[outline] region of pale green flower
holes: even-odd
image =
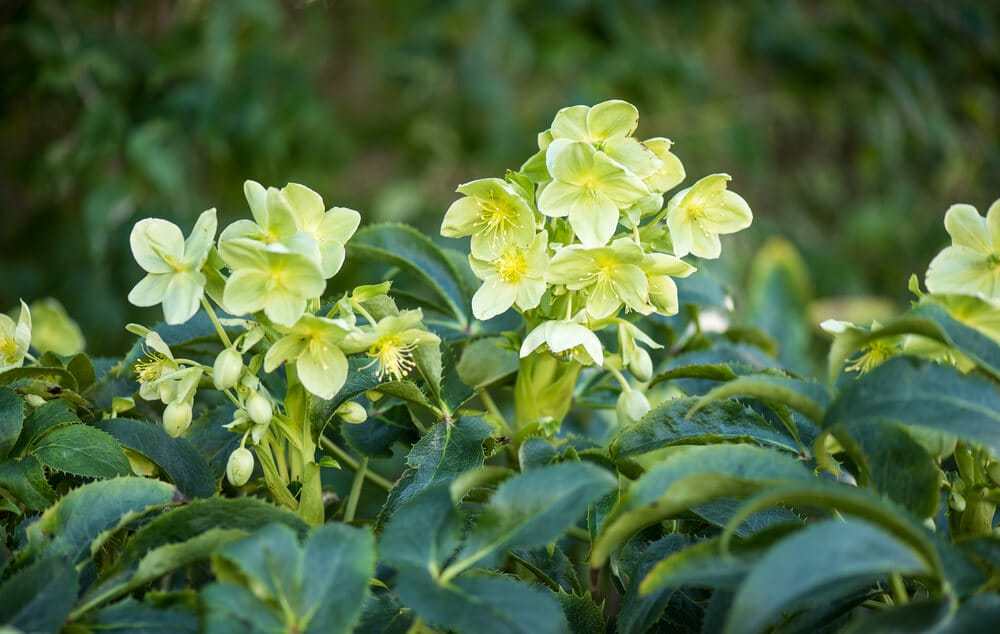
[[[30,306],[32,319],[32,340],[36,350],[53,352],[60,355],[71,356],[83,351],[85,347],[85,339],[79,326],[67,313],[65,309],[59,301],[50,297],[33,301]]]
[[[313,238],[317,243],[320,255],[320,262],[324,277],[328,279],[339,271],[345,258],[345,245],[355,232],[360,222],[360,214],[354,210],[342,207],[336,207],[326,210],[321,196],[307,187],[296,183],[290,183],[280,190],[296,220],[299,229]]]
[[[263,310],[269,319],[280,325],[291,326],[305,313],[307,300],[320,297],[325,288],[325,280],[316,260],[300,253],[291,251],[280,242],[265,245],[252,240],[241,239],[230,241],[228,249],[228,263],[234,270],[224,285],[223,300],[226,310],[235,315],[254,313]]]
[[[651,193],[640,178],[604,153],[596,150],[588,143],[557,139],[547,149],[547,164],[553,179],[541,192],[538,201],[539,212],[551,217],[567,217],[576,235],[584,245],[590,247],[603,246],[611,239],[619,222],[620,212]]]
[[[618,320],[618,332],[619,354],[621,358],[623,367],[629,370],[637,380],[644,382],[651,380],[653,367],[651,358],[648,352],[637,344],[641,342],[652,349],[659,349],[663,347],[634,325],[624,320]]]
[[[472,270],[483,283],[472,298],[472,312],[477,319],[486,320],[502,313],[515,304],[523,311],[537,307],[547,287],[544,278],[548,263],[547,249],[548,243],[547,233],[541,232],[527,247],[514,243],[510,244],[492,260],[481,260],[471,255],[469,259]]]
[[[945,226],[952,239],[952,245],[947,247],[931,261],[925,280],[928,290],[934,293],[951,293],[977,296],[986,299],[1000,299],[1000,200],[996,200],[990,207],[984,219],[975,208],[967,204],[957,204],[950,207],[945,217]]]
[[[134,226],[130,236],[131,249],[136,262],[148,273],[129,293],[128,300],[136,306],[151,306],[162,303],[165,319],[168,324],[182,324],[196,313],[204,293],[206,279],[201,270],[208,256],[215,234],[217,223],[215,209],[209,209],[200,215],[190,236],[185,240],[179,227],[172,222],[156,218],[143,219]]]
[[[366,351],[376,368],[376,374],[380,380],[387,376],[394,380],[401,380],[415,365],[412,355],[417,345],[441,343],[439,337],[421,327],[422,313],[421,309],[402,311],[397,315],[385,317],[377,322],[373,327],[353,331],[344,338],[341,347],[347,353]]]
[[[570,354],[577,360],[583,363],[601,365],[604,360],[603,350],[600,340],[590,329],[574,320],[554,320],[544,322],[532,330],[525,338],[520,349],[520,357],[525,357],[543,345],[548,347],[549,351],[556,355],[564,353]]]
[[[653,313],[654,307],[648,302],[649,290],[647,277],[641,267],[645,257],[642,249],[628,238],[620,238],[608,246],[590,248],[580,245],[574,245],[560,249],[551,260],[546,278],[547,283],[563,285],[570,291],[587,290],[586,312],[594,319],[603,319],[615,313],[624,303],[631,309],[644,314]]]
[[[254,220],[241,219],[227,226],[222,232],[219,239],[219,252],[226,264],[233,270],[239,268],[239,253],[233,254],[233,246],[250,241],[268,245],[282,245],[287,251],[299,253],[313,259],[322,270],[321,250],[316,238],[300,229],[296,216],[287,200],[280,190],[272,187],[266,189],[255,181],[249,180],[244,183],[244,192]]]
[[[651,192],[662,193],[668,191],[682,182],[686,175],[683,165],[677,156],[670,151],[672,141],[661,136],[644,141],[645,145],[660,159],[661,165],[659,169],[643,179]]]
[[[588,143],[640,178],[651,176],[662,167],[663,162],[650,148],[631,136],[638,126],[638,110],[630,103],[619,100],[609,100],[591,107],[575,106],[561,109],[554,118],[550,131],[553,140],[564,139]]]
[[[266,372],[271,372],[284,362],[295,362],[297,373],[302,384],[309,392],[324,399],[329,399],[336,395],[347,379],[348,365],[345,353],[337,346],[351,330],[349,324],[340,320],[305,314],[289,329],[287,334],[273,344],[266,354],[263,367]]]
[[[512,244],[528,245],[535,235],[535,216],[527,201],[519,195],[513,186],[503,180],[495,178],[487,178],[466,183],[458,187],[457,191],[466,196],[452,204],[445,214],[440,232],[442,236],[455,238],[471,235],[471,253],[480,259],[491,259]]]
[[[159,334],[136,324],[129,324],[128,330],[144,337],[145,357],[135,364],[135,370],[139,384],[139,396],[145,400],[160,400],[163,404],[178,403],[190,403],[194,397],[203,374],[201,366],[185,360],[176,359],[168,345]]]
[[[692,186],[675,194],[668,203],[666,218],[676,257],[682,257],[690,253],[699,257],[711,259],[718,258],[722,250],[719,235],[733,233],[748,227],[752,220],[752,213],[745,200],[737,194],[726,189],[726,183],[732,178],[725,174],[714,174],[701,179]]]
[[[16,324],[8,315],[0,313],[0,372],[21,366],[30,346],[32,323],[29,307],[22,300],[20,314]]]
[[[676,284],[672,278],[677,277],[685,278],[695,272],[696,268],[676,257],[660,253],[645,254],[641,267],[647,277],[649,302],[657,313],[667,316],[676,314],[679,310],[678,293]]]

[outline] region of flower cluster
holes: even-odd
[[[539,151],[516,172],[509,172],[505,179],[487,178],[463,184],[456,190],[464,196],[449,207],[442,222],[441,235],[454,238],[470,236],[469,265],[482,284],[472,299],[473,314],[484,321],[513,308],[525,317],[529,331],[520,350],[522,358],[541,349],[586,365],[603,365],[614,371],[594,333],[612,324],[619,328],[619,360],[640,382],[650,379],[649,354],[636,343],[659,347],[618,314],[622,309],[644,315],[673,315],[679,310],[675,278],[691,275],[696,268],[680,258],[690,255],[717,259],[721,250],[719,236],[749,227],[753,215],[743,198],[727,189],[728,175],[710,175],[673,195],[664,206],[664,195],[685,180],[685,172],[668,139],[660,137],[641,140],[634,135],[638,126],[638,110],[626,101],[614,100],[590,106],[574,106],[558,111],[549,129],[538,136]]]

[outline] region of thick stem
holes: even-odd
[[[514,429],[515,433],[531,425],[543,423],[551,423],[558,426],[567,414],[572,404],[573,394],[579,374],[583,366],[572,360],[560,360],[548,353],[536,353],[521,359],[518,375],[515,384],[515,412]]]

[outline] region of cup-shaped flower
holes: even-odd
[[[484,282],[472,298],[472,312],[477,319],[486,320],[502,313],[515,304],[523,311],[537,307],[547,287],[544,278],[548,263],[547,249],[548,243],[547,233],[541,231],[526,248],[516,243],[510,243],[492,260],[482,260],[470,255],[470,264],[475,275]]]
[[[387,376],[394,380],[401,380],[414,367],[413,352],[418,345],[441,343],[438,336],[423,329],[421,325],[422,313],[420,309],[403,311],[396,315],[384,317],[372,327],[355,330],[345,337],[340,347],[347,353],[367,351],[368,356],[373,359],[372,364],[376,364],[376,374],[380,380]]]
[[[610,100],[592,106],[574,106],[561,109],[554,118],[550,131],[552,138],[586,142],[601,151],[634,174],[642,178],[652,175],[662,167],[662,160],[647,146],[631,136],[637,128],[639,115],[634,105],[621,100]]]
[[[603,364],[604,358],[602,345],[599,339],[590,329],[574,320],[554,320],[544,322],[532,330],[525,338],[520,349],[520,357],[525,357],[543,345],[548,347],[549,351],[556,355],[564,353],[572,354],[575,359],[584,363]]]
[[[321,269],[325,278],[329,279],[339,271],[345,259],[345,245],[355,232],[360,222],[360,214],[355,210],[343,207],[336,207],[326,210],[321,196],[309,188],[296,183],[290,183],[280,191],[293,214],[299,229],[313,238],[318,245]]]
[[[279,325],[291,327],[304,314],[307,300],[320,297],[325,288],[325,279],[317,261],[303,254],[291,251],[280,242],[265,244],[248,239],[232,240],[229,245],[229,263],[234,270],[226,282],[223,294],[223,303],[229,312],[236,315],[254,313],[263,310],[267,317]]]
[[[668,191],[683,181],[686,175],[683,165],[677,156],[671,153],[672,141],[662,137],[645,140],[645,145],[660,159],[661,165],[659,169],[643,179],[651,192],[660,193]]]
[[[752,213],[745,200],[737,194],[726,189],[730,176],[726,174],[714,174],[700,179],[694,185],[675,194],[668,203],[666,220],[677,257],[682,257],[690,253],[703,258],[713,259],[719,257],[721,250],[719,235],[737,232],[749,226],[752,221]]]
[[[324,399],[329,399],[336,395],[347,379],[348,365],[345,353],[337,346],[351,330],[350,326],[341,320],[305,314],[288,330],[287,334],[274,343],[266,354],[263,367],[266,372],[271,372],[284,362],[294,362],[301,383],[311,393]]]
[[[645,257],[642,249],[628,238],[619,238],[607,246],[590,248],[580,245],[574,245],[560,249],[550,261],[546,279],[550,284],[563,285],[570,291],[587,289],[589,293],[586,302],[586,310],[589,316],[595,319],[602,319],[613,315],[624,303],[631,309],[644,314],[654,312],[648,300],[648,279],[641,266]]]
[[[547,162],[553,178],[542,191],[538,200],[539,212],[551,217],[567,217],[576,235],[585,246],[593,247],[606,245],[613,235],[618,224],[621,208],[626,208],[651,193],[640,178],[604,153],[596,150],[590,144],[557,139],[547,149]]]
[[[661,253],[651,253],[645,255],[641,267],[646,275],[648,283],[649,302],[657,313],[667,316],[676,314],[679,308],[677,287],[672,277],[687,277],[696,271],[695,267],[685,262],[676,257]]]
[[[143,219],[133,227],[130,237],[131,250],[136,261],[147,274],[129,293],[128,300],[136,306],[152,306],[162,303],[165,321],[169,324],[182,324],[196,313],[204,293],[206,279],[201,269],[207,258],[215,236],[217,222],[215,209],[209,209],[200,215],[190,236],[185,240],[182,232],[178,226],[164,219],[154,218]]]
[[[318,266],[321,260],[320,249],[316,239],[300,229],[296,216],[282,192],[274,187],[266,188],[251,179],[244,183],[244,192],[254,220],[244,219],[238,220],[225,228],[219,237],[219,253],[228,266],[234,270],[240,267],[240,253],[233,250],[246,241],[259,243],[263,245],[280,245],[289,251],[299,253],[314,259]]]
[[[972,205],[960,204],[951,206],[945,215],[945,226],[952,239],[952,245],[945,248],[931,261],[925,280],[928,290],[934,293],[947,293],[977,296],[986,299],[1000,299],[1000,200],[996,200],[990,207],[984,219]]]
[[[491,259],[512,244],[527,245],[535,235],[534,213],[528,203],[509,183],[497,178],[487,178],[466,183],[458,187],[457,191],[465,196],[452,204],[445,214],[440,232],[444,236],[453,238],[471,236],[471,254],[482,259]]]
[[[30,346],[32,322],[29,308],[22,300],[20,314],[17,322],[4,313],[0,313],[0,372],[13,368],[21,366]]]

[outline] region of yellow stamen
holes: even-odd
[[[496,262],[496,270],[501,280],[507,283],[517,283],[527,272],[528,267],[522,252],[514,248],[506,249]]]
[[[373,358],[373,362],[364,367],[369,367],[373,364],[377,364],[376,375],[381,381],[387,375],[394,380],[401,380],[416,365],[412,359],[412,352],[417,344],[403,344],[400,338],[396,335],[387,335],[378,339],[368,350],[368,356]]]

